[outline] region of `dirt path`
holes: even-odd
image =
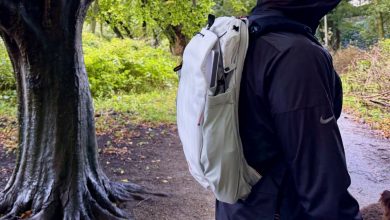
[[[175,126],[163,125],[159,126],[137,125],[128,123],[123,125],[110,126],[110,130],[98,133],[98,142],[100,154],[100,162],[109,177],[115,181],[133,182],[144,186],[155,191],[166,193],[170,196],[165,198],[159,197],[147,197],[142,201],[135,202],[124,207],[130,212],[130,207],[135,206],[134,213],[137,220],[214,220],[214,199],[209,193],[198,185],[189,174]],[[339,122],[343,137],[346,150],[348,164],[352,179],[351,193],[357,198],[362,207],[377,201],[380,193],[385,189],[390,189],[390,141],[379,137],[367,127],[352,121],[350,116],[344,114]],[[0,141],[0,189],[4,187],[12,172],[15,158],[15,154],[6,154]]]
[[[378,202],[381,191],[382,192],[386,189],[390,190],[390,141],[380,137],[380,136],[365,125],[359,124],[353,121],[351,116],[344,114],[339,121],[339,125],[343,138],[349,171],[351,175],[352,183],[350,191],[359,202],[362,207]]]

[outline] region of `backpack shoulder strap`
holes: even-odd
[[[275,16],[263,17],[251,20],[251,16],[249,16],[250,24],[249,30],[251,37],[258,37],[265,34],[272,32],[285,32],[298,33],[304,35],[311,40],[320,46],[321,44],[313,34],[311,28],[303,24],[281,16]]]

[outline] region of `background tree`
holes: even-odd
[[[328,31],[332,32],[331,33],[330,45],[330,49],[337,50],[341,47],[342,40],[343,38],[343,34],[350,23],[351,22],[351,18],[362,15],[363,10],[367,8],[366,6],[360,7],[356,7],[351,4],[350,4],[348,0],[342,0],[336,9],[329,15],[328,16],[328,25],[330,29]],[[321,26],[320,31],[323,31],[323,26]],[[322,38],[323,34],[321,34]]]
[[[390,14],[390,0],[377,0],[367,1],[363,4],[357,4],[347,0],[342,0],[338,7],[328,16],[329,29],[328,31],[331,36],[331,40],[330,45],[332,50],[337,50],[341,47],[345,47],[351,44],[362,48],[366,48],[379,40],[386,38],[388,34]],[[322,40],[324,34],[323,31],[323,26],[321,26],[318,35]]]
[[[184,48],[188,41],[201,27],[205,26],[208,13],[214,13],[219,16],[243,15],[247,15],[251,8],[256,4],[256,0],[247,0],[243,1],[235,0],[195,0],[189,1],[172,0],[99,0],[99,13],[96,15],[90,12],[89,17],[94,17],[104,23],[108,24],[118,38],[126,37],[135,38],[153,38],[155,47],[163,38],[168,40],[171,52],[175,55],[182,55]],[[92,27],[94,19],[89,19]]]
[[[216,4],[214,7],[215,12],[217,16],[244,16],[248,15],[251,9],[256,5],[257,1],[258,0],[215,0]]]
[[[188,40],[199,28],[205,24],[208,12],[210,13],[214,2],[210,0],[183,1],[179,0],[127,0],[121,1],[117,0],[99,0],[99,12],[97,18],[101,22],[106,23],[114,32],[116,36],[120,38],[127,37],[131,38],[138,37],[138,38],[146,36],[155,39],[154,44],[157,44],[162,36],[168,39],[170,50],[175,55],[181,55]],[[94,16],[91,12],[88,16],[92,17]]]
[[[15,170],[0,198],[0,207],[1,219],[16,219],[24,212],[31,211],[31,219],[126,219],[131,218],[114,204],[140,197],[137,193],[148,193],[137,185],[111,182],[103,172],[97,161],[97,150],[92,102],[82,53],[81,38],[83,23],[90,0],[80,0],[55,1],[47,0],[0,0],[0,34],[4,41],[11,59],[16,79],[19,106],[18,110],[19,128],[19,147]]]
[[[384,39],[386,34],[385,27],[387,22],[390,17],[390,0],[373,0],[370,5],[370,10],[369,10],[371,14],[375,19],[376,30],[378,35],[379,40],[380,39]]]

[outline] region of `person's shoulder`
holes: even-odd
[[[274,48],[278,50],[278,52],[283,54],[287,52],[291,54],[295,54],[299,53],[299,54],[307,56],[320,55],[325,55],[323,47],[319,45],[315,42],[307,37],[301,34],[288,32],[278,32],[274,33],[269,33],[261,37],[261,38]]]

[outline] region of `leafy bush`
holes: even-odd
[[[176,77],[172,70],[175,65],[175,61],[168,51],[161,49],[151,47],[144,42],[128,39],[123,40],[119,39],[106,40],[87,33],[83,35],[84,43],[85,62],[90,81],[92,94],[97,97],[105,97],[117,93],[139,93],[168,88],[173,87],[176,83]]]
[[[138,93],[174,87],[176,83],[176,77],[172,70],[176,62],[168,51],[158,48],[154,48],[141,41],[127,39],[123,40],[117,39],[108,40],[101,38],[89,33],[83,35],[86,68],[89,76],[92,94],[97,97],[105,97],[110,96],[116,93]],[[2,41],[0,41],[0,91],[15,90],[15,81],[11,64],[5,47]]]
[[[6,90],[10,90],[15,89],[15,79],[14,79],[12,66],[6,49],[1,39],[0,40],[0,91]]]
[[[359,55],[355,56],[348,68],[344,69],[342,76],[344,86],[346,107],[356,113],[361,117],[365,118],[367,122],[377,129],[384,131],[385,136],[390,137],[390,71],[390,39],[382,41],[368,51],[360,51]],[[343,57],[343,52],[338,56],[339,57]]]

